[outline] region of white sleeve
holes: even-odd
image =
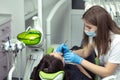
[[[120,64],[120,42],[119,42],[115,44],[111,49],[108,61],[113,63],[117,63]]]

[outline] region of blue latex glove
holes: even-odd
[[[82,64],[81,63],[83,60],[83,58],[76,54],[72,52],[68,52],[64,54],[64,58],[65,62],[68,62],[66,63],[70,62],[78,64]]]
[[[59,52],[64,54],[65,53],[70,52],[69,48],[68,47],[65,43],[62,43],[56,50],[56,52]]]

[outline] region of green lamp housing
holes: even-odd
[[[41,40],[42,35],[40,31],[34,29],[30,29],[30,30],[23,32],[17,35],[17,39],[22,42],[26,45],[30,46],[29,45],[31,46],[32,45],[40,44],[39,43]]]

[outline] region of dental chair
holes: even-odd
[[[48,73],[41,71],[40,70],[39,75],[40,79],[43,80],[63,80],[65,72],[64,74],[64,71],[59,71],[55,73]],[[109,76],[102,79],[98,78],[100,77],[92,73],[89,74],[93,74],[90,76],[94,77],[94,80],[116,80],[116,76],[114,75]],[[49,54],[54,51],[54,48],[50,47],[51,48],[48,48],[47,54]],[[95,64],[97,64],[98,66],[99,62],[97,58],[95,58],[94,62],[95,60]],[[75,47],[71,48],[71,50],[80,48],[81,47],[73,46]],[[94,55],[90,55],[94,57],[96,56]],[[90,58],[87,58],[88,61]]]

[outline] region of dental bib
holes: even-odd
[[[55,73],[48,73],[41,71],[39,73],[39,78],[40,76],[41,80],[63,80],[64,76],[64,71],[59,71]]]

